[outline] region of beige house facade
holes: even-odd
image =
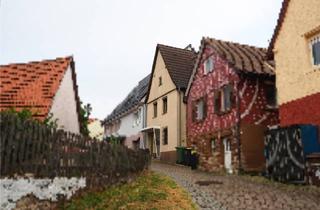
[[[186,146],[186,105],[183,101],[184,92],[185,92],[188,80],[191,74],[192,69],[195,56],[195,52],[191,49],[184,49],[176,48],[159,44],[156,49],[149,87],[146,100],[147,112],[147,126],[142,130],[145,134],[146,137],[145,142],[146,147],[149,148],[154,157],[166,162],[176,162],[176,146]],[[182,65],[179,63],[185,63]]]
[[[269,47],[268,57],[275,60],[276,84],[278,95],[278,102],[280,110],[280,123],[284,126],[294,124],[320,124],[320,60],[320,0],[314,0],[303,1],[299,0],[284,0],[276,28]]]

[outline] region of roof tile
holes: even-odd
[[[14,107],[17,110],[30,109],[36,118],[43,120],[49,113],[53,100],[53,98],[59,87],[63,77],[73,57],[66,57],[64,58],[58,58],[54,60],[49,60],[38,62],[21,63],[17,64],[0,65],[0,73],[1,77],[0,84],[1,89],[0,94],[0,111]]]
[[[246,73],[263,74],[274,75],[273,70],[267,65],[265,65],[266,60],[264,59],[266,55],[267,51],[265,48],[261,48],[230,42],[209,38],[204,39],[205,44],[209,44],[220,56],[224,58],[232,65],[238,70]],[[272,62],[268,64],[272,66]]]
[[[184,89],[187,87],[189,79],[190,78],[197,54],[193,51],[192,50],[184,49],[158,44],[157,47],[159,49],[162,56],[164,60],[166,66],[173,81],[177,87]]]

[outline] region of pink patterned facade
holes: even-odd
[[[265,127],[278,124],[278,115],[277,111],[268,106],[266,94],[267,88],[274,85],[274,77],[270,75],[247,73],[237,70],[224,58],[218,54],[209,44],[203,46],[198,59],[197,68],[190,83],[187,101],[187,129],[188,145],[195,147],[199,155],[200,168],[204,170],[211,171],[224,170],[226,166],[225,159],[226,146],[223,141],[227,138],[230,142],[231,164],[232,171],[244,170],[251,171],[261,170],[264,164],[263,151],[263,134]],[[233,99],[230,110],[218,114],[215,109],[215,94],[227,85],[231,85]],[[206,108],[206,115],[203,120],[193,120],[194,110],[194,103],[201,98],[205,98]],[[212,71],[204,75],[205,61],[210,57],[214,60],[214,67]]]

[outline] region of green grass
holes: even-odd
[[[196,209],[196,206],[192,202],[188,194],[175,183],[174,181],[167,177],[153,172],[145,172],[133,182],[129,184],[123,184],[125,185],[111,187],[101,192],[89,192],[82,196],[74,199],[60,207],[60,209],[72,210],[93,209],[155,209]]]

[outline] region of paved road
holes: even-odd
[[[272,210],[306,210],[310,209],[315,210],[320,210],[320,189],[315,187],[297,186],[272,183],[260,178],[252,178],[248,176],[230,176],[213,174],[197,171],[193,171],[186,167],[175,165],[164,164],[157,162],[153,162],[151,166],[151,170],[162,173],[173,178],[176,182],[187,190],[190,194],[194,202],[197,203],[200,209],[210,209],[251,210],[265,209]]]

